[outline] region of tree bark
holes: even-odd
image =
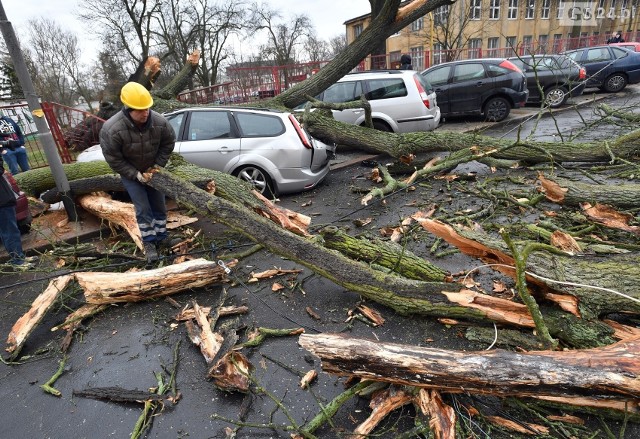
[[[583,203],[596,201],[620,208],[635,208],[640,206],[640,185],[636,184],[600,184],[602,185],[584,183],[556,177],[552,180],[546,179],[542,174],[538,178],[541,184],[541,190],[549,200],[559,204],[570,206],[578,206]]]
[[[346,337],[338,334],[301,334],[299,344],[321,359],[323,370],[333,374],[342,375],[451,392],[467,392],[500,396],[617,399],[625,400],[635,407],[640,403],[640,382],[637,378],[640,373],[640,340],[635,339],[596,349],[565,351],[541,351],[522,353],[499,350],[475,352],[465,352],[434,349]]]

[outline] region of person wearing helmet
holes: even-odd
[[[167,214],[164,194],[147,185],[152,175],[151,170],[155,167],[165,167],[175,144],[175,133],[168,121],[160,114],[150,109],[153,104],[153,98],[147,89],[139,83],[129,81],[121,90],[120,98],[124,106],[122,110],[107,120],[100,131],[100,144],[106,161],[113,170],[118,173],[135,207],[136,219],[141,235],[147,260],[150,263],[157,261],[159,244],[167,238],[166,224]]]

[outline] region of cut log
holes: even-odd
[[[74,277],[71,275],[65,275],[51,280],[47,288],[34,301],[29,311],[20,318],[13,326],[9,333],[5,350],[11,354],[10,359],[16,358],[23,346],[27,338],[33,330],[55,302],[60,294]]]
[[[90,272],[76,273],[75,276],[77,281],[83,289],[87,303],[94,304],[100,304],[130,302],[137,302],[165,296],[189,289],[226,281],[226,276],[224,270],[214,262],[203,259],[198,259],[152,270],[124,273]],[[234,267],[238,262],[234,260],[226,263],[228,267]]]
[[[302,334],[299,339],[300,345],[321,359],[323,370],[335,374],[451,392],[467,392],[502,396],[583,398],[626,401],[635,406],[640,402],[640,356],[640,339],[635,339],[622,342],[602,348],[556,352],[552,351],[538,351],[526,353],[518,353],[500,350],[475,352],[450,351],[351,338],[336,334],[322,334],[316,335]]]

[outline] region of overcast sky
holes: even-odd
[[[83,52],[95,51],[100,37],[100,30],[82,23],[76,18],[80,1],[76,0],[0,0],[3,6],[8,19],[12,24],[16,33],[23,41],[26,37],[27,21],[34,18],[45,17],[54,20],[64,28],[75,33],[78,37],[82,44]],[[319,37],[325,39],[344,34],[345,30],[343,23],[350,19],[370,12],[370,5],[368,0],[262,0],[263,3],[267,3],[274,8],[280,8],[284,18],[302,14],[309,16]],[[88,58],[85,52],[83,58]]]

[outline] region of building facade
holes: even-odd
[[[384,64],[388,68],[398,68],[401,54],[411,54],[413,61],[413,69],[420,70],[441,62],[467,58],[512,56],[528,53],[556,53],[573,48],[605,43],[614,32],[621,32],[625,41],[637,41],[640,10],[640,0],[597,0],[593,1],[535,0],[458,0],[455,4],[440,7],[415,21],[401,31],[387,39],[385,60],[376,60],[376,65]],[[371,18],[368,13],[345,22],[348,43],[352,42],[369,24]],[[373,64],[369,56],[361,68],[368,69]]]

